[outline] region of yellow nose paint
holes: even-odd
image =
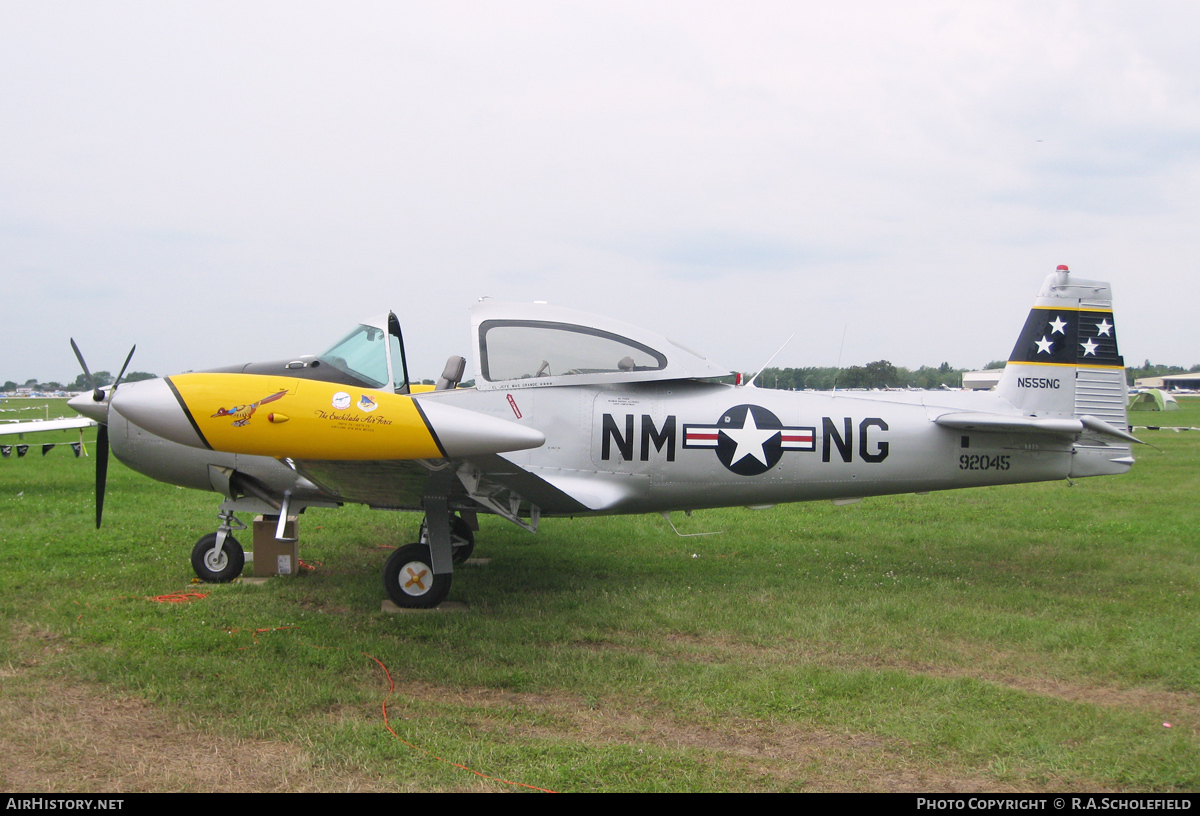
[[[217,373],[190,373],[167,378],[206,443],[214,450],[279,458],[357,460],[442,458],[446,456],[412,398],[378,390],[278,376]]]

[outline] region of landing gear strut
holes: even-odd
[[[471,557],[475,544],[474,533],[467,521],[457,515],[452,515],[449,520],[453,564],[463,564]],[[418,542],[427,545],[429,541],[428,524],[427,520],[423,520],[419,531]]]

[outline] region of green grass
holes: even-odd
[[[459,569],[449,598],[470,603],[468,613],[381,614],[380,572],[389,546],[413,539],[418,517],[353,509],[308,512],[301,522],[301,557],[322,563],[316,571],[262,586],[208,586],[206,599],[185,605],[155,604],[145,598],[190,587],[190,544],[215,526],[216,497],[157,484],[112,462],[104,529],[92,530],[92,460],[74,459],[66,448],[0,461],[0,657],[7,695],[51,695],[63,687],[141,700],[202,739],[266,740],[300,747],[306,780],[402,790],[508,789],[428,756],[428,752],[494,776],[558,790],[1194,790],[1200,787],[1200,512],[1197,508],[1200,432],[1147,431],[1133,472],[1122,477],[870,499],[858,505],[801,504],[764,511],[708,511],[675,520],[682,532],[722,531],[717,537],[677,538],[659,516],[545,520],[536,536],[486,517],[476,554],[492,561]],[[379,705],[387,691],[382,672],[365,654],[382,660],[398,682],[391,722],[408,746],[383,730]],[[1200,407],[1190,401],[1183,410],[1134,424],[1200,425]]]

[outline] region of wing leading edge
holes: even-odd
[[[81,416],[58,419],[29,421],[0,425],[0,435],[7,435],[38,432],[92,427],[98,424],[94,420]]]

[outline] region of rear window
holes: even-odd
[[[487,321],[480,325],[480,339],[482,375],[488,382],[577,375],[662,370],[668,362],[664,355],[640,343],[618,335],[579,325],[538,321]]]

